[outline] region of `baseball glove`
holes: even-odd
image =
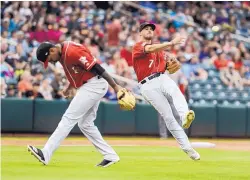
[[[181,65],[179,61],[175,58],[171,58],[171,59],[167,61],[166,68],[167,71],[168,69],[169,74],[172,74],[178,71],[181,67]]]
[[[118,104],[119,104],[121,109],[124,110],[133,110],[135,107],[136,101],[135,97],[132,93],[128,91],[124,88],[120,90],[117,93]]]

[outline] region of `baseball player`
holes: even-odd
[[[136,73],[140,88],[140,91],[143,96],[160,114],[163,118],[165,122],[167,127],[173,136],[177,141],[184,152],[188,154],[191,159],[196,160],[200,160],[200,155],[192,148],[187,136],[182,128],[188,128],[191,124],[195,117],[194,111],[188,109],[188,105],[183,95],[180,90],[176,84],[168,75],[163,73],[167,70],[171,73],[173,73],[179,69],[180,69],[180,63],[175,59],[171,58],[170,60],[166,60],[163,50],[171,47],[172,46],[181,44],[185,42],[185,38],[179,36],[174,39],[170,42],[166,42],[159,44],[153,44],[152,41],[154,35],[155,25],[150,23],[145,23],[141,24],[139,29],[140,35],[140,42],[136,43],[132,50],[133,66]]]
[[[108,88],[108,84],[114,89],[117,94],[119,104],[126,109],[129,110],[133,109],[135,105],[135,97],[127,93],[125,89],[115,83],[113,79],[97,62],[96,58],[92,56],[91,52],[83,45],[69,41],[65,41],[64,43],[55,45],[48,42],[41,43],[37,50],[37,59],[43,63],[45,68],[47,68],[49,62],[53,64],[57,62],[61,62],[67,78],[70,83],[64,92],[64,96],[70,96],[73,90],[78,89],[68,108],[64,114],[58,126],[48,140],[42,150],[28,144],[28,149],[39,161],[45,165],[47,165],[51,159],[52,155],[62,142],[68,135],[74,126],[78,123],[78,125],[83,134],[89,139],[99,152],[103,155],[104,159],[96,166],[107,167],[119,161],[119,157],[112,147],[105,142],[98,129],[93,122],[96,118],[97,110],[101,99],[106,93]],[[129,97],[129,103],[119,102],[125,97]]]

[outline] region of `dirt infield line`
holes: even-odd
[[[134,138],[136,137],[131,138],[125,137],[127,138],[121,138],[123,137],[118,138],[114,137],[116,138],[105,138],[109,144],[113,145],[114,146],[160,146],[175,147],[179,147],[176,141],[172,138],[165,139],[161,140],[157,138]],[[208,142],[213,143],[216,145],[213,149],[231,150],[240,151],[250,151],[250,141],[246,140],[226,140],[224,141],[220,139],[218,140],[214,139],[208,140],[210,139],[195,139],[190,141],[195,142]],[[45,144],[47,140],[47,136],[41,137],[32,138],[26,137],[18,137],[16,136],[12,137],[8,136],[8,137],[4,136],[6,137],[2,137],[1,146],[26,146],[27,144],[38,145],[43,145]],[[80,137],[69,137],[63,141],[62,145],[67,146],[90,146],[91,144],[86,138]]]

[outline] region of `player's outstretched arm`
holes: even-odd
[[[117,93],[119,90],[124,89],[122,87],[117,84],[116,83],[112,77],[107,73],[103,67],[98,64],[95,64],[90,71],[103,77],[115,91]]]
[[[162,50],[164,50],[172,46],[176,45],[180,45],[185,43],[186,39],[185,37],[178,35],[173,39],[173,40],[169,42],[165,42],[160,44],[153,44],[149,45],[151,44],[145,46],[145,52],[147,53],[158,52]]]
[[[136,105],[136,101],[135,97],[132,93],[128,91],[124,88],[123,88],[117,84],[115,82],[113,78],[98,64],[95,64],[92,68],[91,70],[92,72],[97,74],[103,77],[115,91],[117,94],[118,104],[119,104],[121,109],[124,110],[132,110],[134,109]]]

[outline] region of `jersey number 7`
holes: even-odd
[[[155,60],[150,59],[152,60],[148,60],[150,61],[149,68],[151,68],[154,61]]]

